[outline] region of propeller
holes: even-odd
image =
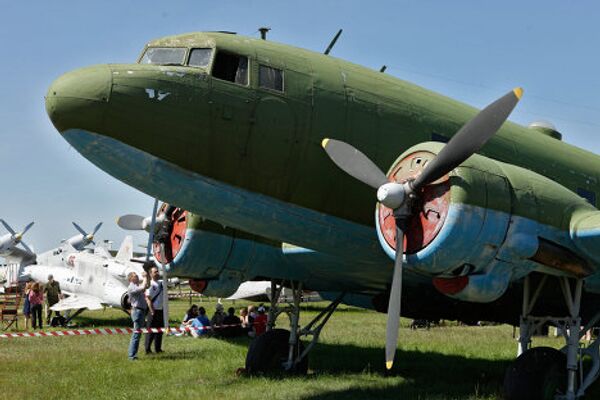
[[[130,214],[124,215],[117,218],[117,225],[123,229],[128,230],[141,230],[150,231],[151,226],[155,226],[156,223],[162,224],[166,218],[165,214],[161,212],[161,215],[157,216],[156,215],[152,216],[144,217],[140,215]]]
[[[414,213],[413,209],[423,187],[434,182],[454,169],[476,152],[495,134],[506,120],[520,99],[523,92],[521,88],[516,88],[492,103],[482,110],[462,127],[442,149],[436,157],[428,163],[420,176],[404,183],[389,182],[385,174],[364,154],[347,143],[332,139],[323,139],[322,146],[328,155],[336,165],[351,176],[377,190],[377,200],[385,206],[392,209],[396,224],[396,250],[393,275],[388,306],[386,334],[386,366],[388,370],[392,368],[396,351],[401,307],[401,299],[404,237],[409,219]]]
[[[93,239],[96,234],[99,230],[103,223],[102,222],[98,223],[90,234],[86,233],[77,223],[73,222],[72,223],[74,227],[75,227],[78,232],[80,232],[83,237],[85,244],[84,246],[90,243],[96,244]]]
[[[32,249],[21,239],[27,231],[34,225],[33,221],[26,225],[24,229],[20,233],[15,232],[12,228],[7,222],[0,218],[0,222],[11,235],[11,239],[15,245],[20,243],[29,253],[33,253]]]

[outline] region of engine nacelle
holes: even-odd
[[[573,274],[584,276],[591,272],[589,262],[576,255],[576,248],[569,234],[569,219],[575,211],[596,209],[575,193],[545,177],[526,169],[475,154],[448,175],[425,187],[405,233],[404,248],[408,267],[433,277],[435,286],[443,293],[462,300],[481,302],[493,301],[503,294],[511,280],[536,270],[558,274]],[[418,176],[444,145],[430,142],[418,145],[410,149],[397,159],[388,172],[389,181],[404,182]],[[391,258],[395,257],[396,241],[395,220],[390,209],[378,203],[376,210],[376,225],[380,243]]]
[[[263,280],[274,279],[303,282],[305,288],[318,291],[332,288],[349,291],[356,289],[361,283],[355,279],[367,268],[372,268],[372,264],[366,265],[356,262],[350,263],[345,259],[320,252],[277,242],[245,232],[225,227],[207,220],[196,214],[164,204],[159,213],[166,214],[160,230],[155,237],[154,246],[154,254],[157,260],[164,264],[170,276],[189,278],[196,291],[213,296],[226,297],[234,293],[242,282],[249,280]],[[371,285],[380,287],[384,291],[389,278],[386,270],[382,270],[378,275],[364,277]],[[341,276],[339,271],[346,271]]]

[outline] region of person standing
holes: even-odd
[[[36,330],[36,327],[41,330],[43,326],[42,317],[42,307],[44,300],[44,295],[43,291],[38,282],[34,282],[32,286],[31,290],[29,294],[29,299],[32,317],[32,328]]]
[[[159,272],[157,267],[152,267],[150,270],[150,275],[151,279],[150,286],[146,292],[147,300],[150,312],[150,319],[148,325],[149,328],[164,328],[163,299],[164,297],[163,282],[160,278]],[[154,341],[155,354],[163,352],[162,347],[163,332],[160,333],[147,333],[145,339],[145,348],[146,354],[152,353],[151,347]]]
[[[47,325],[50,325],[52,312],[51,308],[54,304],[58,303],[62,295],[59,282],[55,281],[51,273],[48,277],[48,282],[44,288],[44,294],[46,295],[47,303],[47,317],[46,319]],[[55,311],[56,316],[60,316],[60,311]]]
[[[31,291],[32,286],[32,282],[27,282],[25,286],[24,293],[24,298],[23,313],[25,320],[25,330],[28,330],[31,318],[31,306],[29,298],[29,294]]]
[[[131,316],[133,323],[133,327],[134,331],[131,338],[128,350],[128,356],[130,360],[137,360],[137,355],[141,334],[138,330],[144,326],[144,322],[148,307],[146,301],[145,292],[149,285],[148,277],[146,272],[143,273],[143,280],[140,282],[138,275],[134,272],[130,272],[128,275],[128,280],[130,283],[127,291],[132,308],[131,309]]]

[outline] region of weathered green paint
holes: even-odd
[[[91,67],[59,79],[48,92],[48,107],[50,116],[58,103],[64,116],[64,107],[83,110],[79,117],[54,121],[60,131],[75,127],[103,133],[192,171],[250,190],[367,225],[373,224],[373,192],[335,167],[321,150],[320,143],[324,136],[347,141],[365,153],[385,171],[406,148],[430,140],[433,133],[449,137],[477,112],[474,108],[393,77],[328,56],[277,43],[221,33],[195,33],[165,38],[150,42],[148,46],[211,47],[248,56],[250,60],[250,79],[247,87],[213,78],[202,68],[143,65],[116,65]],[[600,194],[597,174],[600,169],[600,159],[587,151],[571,146],[539,132],[508,122],[480,153],[497,160],[531,170],[557,183],[534,181],[520,170],[508,169],[515,182],[523,181],[515,195],[524,199],[533,191],[542,190],[545,194],[534,202],[539,208],[547,198],[549,207],[541,207],[537,217],[555,226],[566,226],[561,219],[564,209],[555,206],[554,194],[562,197],[562,186],[575,192],[579,187]],[[285,70],[285,93],[281,94],[257,87],[258,62]],[[529,216],[532,207],[519,207],[512,211],[518,215]],[[92,87],[72,86],[71,80],[95,82]],[[147,89],[169,94],[161,100],[151,97]],[[95,94],[88,100],[75,98],[90,94]]]

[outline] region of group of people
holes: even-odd
[[[234,337],[244,335],[248,335],[252,337],[260,336],[266,331],[267,321],[266,309],[262,305],[257,308],[252,305],[241,309],[239,318],[235,313],[235,309],[231,306],[225,314],[223,305],[218,303],[212,318],[208,318],[205,307],[200,307],[194,304],[189,308],[184,317],[180,328],[183,330],[189,327],[189,334],[194,337],[200,337],[210,335],[222,337]]]
[[[129,283],[128,290],[128,294],[131,305],[131,316],[133,323],[133,327],[136,331],[132,335],[128,350],[128,356],[130,360],[137,360],[141,332],[136,332],[144,327],[153,328],[162,328],[164,325],[163,303],[164,293],[164,286],[157,267],[152,267],[148,273],[144,272],[141,282],[136,272],[130,272],[128,276]],[[156,333],[147,333],[145,340],[145,350],[146,354],[152,354],[152,345],[154,342],[154,353],[162,353],[162,341],[163,333]]]
[[[48,283],[44,285],[38,282],[32,281],[27,282],[25,287],[24,296],[23,314],[25,318],[25,328],[28,329],[30,320],[33,329],[43,329],[42,311],[45,299],[47,303],[46,325],[50,325],[52,313],[51,307],[62,299],[63,295],[61,291],[59,282],[54,280],[53,275],[48,275]],[[56,311],[56,316],[60,318],[60,313]]]
[[[208,318],[205,308],[193,304],[187,311],[182,322],[181,329],[194,337],[201,337],[209,335],[224,337],[234,337],[244,335],[252,337],[260,336],[266,331],[268,320],[266,309],[262,304],[258,307],[251,305],[241,309],[239,317],[235,315],[235,310],[232,306],[225,314],[223,305],[218,303],[212,318]],[[131,338],[128,350],[128,356],[130,360],[137,360],[137,356],[141,334],[140,330],[145,327],[150,328],[160,328],[164,327],[163,300],[165,294],[163,282],[160,278],[158,268],[152,267],[148,273],[144,272],[141,280],[135,272],[130,272],[128,276],[129,283],[128,290],[129,301],[131,305],[131,315],[134,331]],[[152,346],[154,342],[154,353],[162,353],[163,332],[146,333],[145,344],[145,354],[152,354]]]

